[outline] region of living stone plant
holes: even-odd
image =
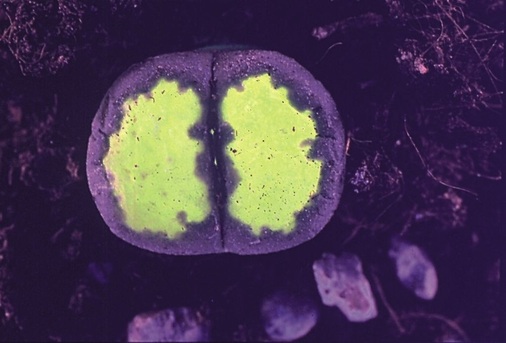
[[[245,49],[241,50],[204,50],[158,56],[133,66],[118,79],[105,96],[93,122],[87,157],[87,171],[90,190],[105,221],[115,234],[131,244],[156,252],[185,255],[228,252],[240,254],[261,254],[287,249],[313,238],[330,219],[338,204],[342,189],[345,161],[343,128],[333,100],[320,82],[294,60],[275,52]]]

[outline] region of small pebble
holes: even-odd
[[[184,342],[209,341],[209,322],[200,312],[187,308],[182,308],[166,309],[161,311],[139,314],[133,318],[128,327],[128,342]]]
[[[393,239],[391,248],[389,251],[389,255],[394,261],[396,265],[396,272],[399,279],[404,286],[416,294],[419,298],[427,300],[433,299],[436,294],[438,286],[438,280],[436,271],[434,266],[423,251],[417,246],[398,239]]]
[[[294,294],[283,292],[278,292],[269,296],[263,301],[261,309],[261,314],[264,325],[264,329],[270,339],[274,341],[282,341],[284,342],[296,340],[306,335],[315,325],[318,319],[318,311],[316,305],[310,300]]]
[[[324,253],[321,258],[313,263],[313,270],[318,289],[323,303],[328,306],[337,306],[343,313],[350,322],[363,322],[377,317],[377,310],[375,301],[373,297],[370,285],[363,273],[361,262],[357,256],[349,253],[343,253],[338,257],[329,253]]]

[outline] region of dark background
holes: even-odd
[[[0,1],[0,340],[125,340],[127,323],[138,313],[178,306],[198,308],[210,318],[212,340],[264,340],[259,311],[262,298],[279,289],[295,290],[319,304],[320,320],[303,341],[445,341],[451,338],[476,342],[500,342],[499,256],[504,244],[499,212],[503,206],[498,128],[502,114],[504,29],[502,0],[447,1],[358,1],[143,1],[139,0],[79,1]],[[92,120],[108,87],[129,66],[150,56],[194,49],[217,44],[242,44],[282,53],[295,59],[323,83],[333,97],[344,123],[348,139],[346,180],[342,200],[332,220],[315,239],[287,251],[259,256],[212,255],[188,257],[158,255],[136,248],[115,237],[104,224],[88,190],[85,173],[86,149]],[[338,309],[322,306],[312,272],[312,264],[324,251],[336,254],[345,251],[359,255],[378,305],[379,317],[364,324],[350,324]],[[439,291],[433,301],[422,301],[401,286],[387,254],[391,238],[399,235],[425,250],[438,271]]]

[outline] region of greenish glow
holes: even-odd
[[[150,93],[126,100],[123,106],[124,115],[120,130],[109,138],[110,147],[103,161],[114,191],[125,217],[126,225],[137,231],[145,229],[166,234],[171,238],[175,238],[184,231],[186,223],[203,221],[210,211],[207,186],[196,174],[196,157],[204,150],[201,142],[189,136],[189,129],[202,118],[202,108],[198,95],[191,89],[181,91],[176,81],[169,81],[161,79],[153,88]]]
[[[267,73],[262,75],[249,77],[243,81],[241,89],[229,88],[221,106],[223,118],[233,129],[234,139],[226,147],[225,153],[231,160],[240,178],[238,186],[229,199],[229,211],[232,216],[251,227],[256,235],[260,235],[262,226],[272,230],[287,233],[294,229],[296,222],[295,215],[307,206],[313,195],[317,193],[321,171],[322,161],[307,157],[313,142],[317,135],[311,110],[300,112],[289,101],[287,88],[282,87],[274,88],[271,78]]]

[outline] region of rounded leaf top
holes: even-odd
[[[90,189],[103,218],[115,234],[133,244],[149,250],[171,254],[197,254],[227,252],[250,254],[273,252],[297,245],[315,236],[330,219],[339,201],[344,170],[344,133],[333,101],[321,84],[296,62],[278,53],[258,50],[202,51],[158,56],[132,67],[115,82],[104,99],[94,120],[88,149],[87,170]]]

